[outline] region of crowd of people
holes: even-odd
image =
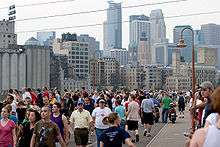
[[[169,123],[168,117],[171,105],[178,105],[179,111],[178,118],[184,118],[185,104],[190,103],[192,117],[197,117],[197,128],[205,126],[206,130],[196,131],[190,142],[190,147],[201,147],[194,145],[201,143],[199,137],[202,133],[206,137],[216,133],[215,127],[218,123],[218,112],[220,108],[218,105],[220,87],[213,94],[214,88],[210,82],[204,82],[201,86],[196,95],[197,102],[195,107],[192,107],[192,101],[190,101],[191,93],[187,92],[177,92],[157,91],[155,92],[142,90],[126,91],[123,90],[114,92],[108,90],[88,92],[83,86],[81,90],[73,91],[69,91],[65,90],[61,96],[61,92],[55,89],[42,88],[35,91],[29,88],[24,88],[22,92],[10,89],[5,97],[1,107],[0,128],[0,147],[66,147],[70,142],[73,135],[76,147],[85,147],[91,142],[90,137],[95,131],[97,147],[122,147],[123,142],[130,147],[134,147],[136,142],[139,142],[140,137],[151,137],[151,131],[155,121],[155,107],[161,107],[161,117],[162,123]],[[140,126],[144,126],[144,131],[141,135],[139,131]],[[204,133],[211,128],[207,136]]]

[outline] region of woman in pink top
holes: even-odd
[[[15,129],[16,127],[15,123],[11,120],[8,119],[9,115],[9,113],[10,113],[8,108],[6,107],[5,106],[2,110],[1,114],[2,118],[0,121],[0,147],[16,147],[16,133]]]

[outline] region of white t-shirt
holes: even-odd
[[[207,121],[211,124],[209,125],[214,125],[215,126],[218,120],[218,113],[212,113],[206,118],[206,122]]]
[[[106,107],[102,109],[99,107],[98,107],[94,109],[92,113],[92,117],[95,117],[95,127],[99,129],[106,129],[110,127],[108,125],[104,125],[102,121],[103,121],[103,118],[108,116],[111,112],[111,110],[107,107]]]

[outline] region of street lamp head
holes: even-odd
[[[182,48],[186,47],[187,45],[186,46],[185,42],[183,38],[180,38],[179,43],[178,42],[177,47]]]

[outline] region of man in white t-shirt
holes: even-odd
[[[105,130],[109,128],[109,126],[104,124],[103,123],[103,119],[108,116],[111,112],[111,110],[107,107],[105,107],[105,105],[106,101],[103,99],[99,99],[101,100],[98,100],[99,107],[95,108],[92,113],[92,117],[94,122],[95,122],[96,133],[97,141],[97,147],[100,147],[100,139],[99,139],[101,135]]]

